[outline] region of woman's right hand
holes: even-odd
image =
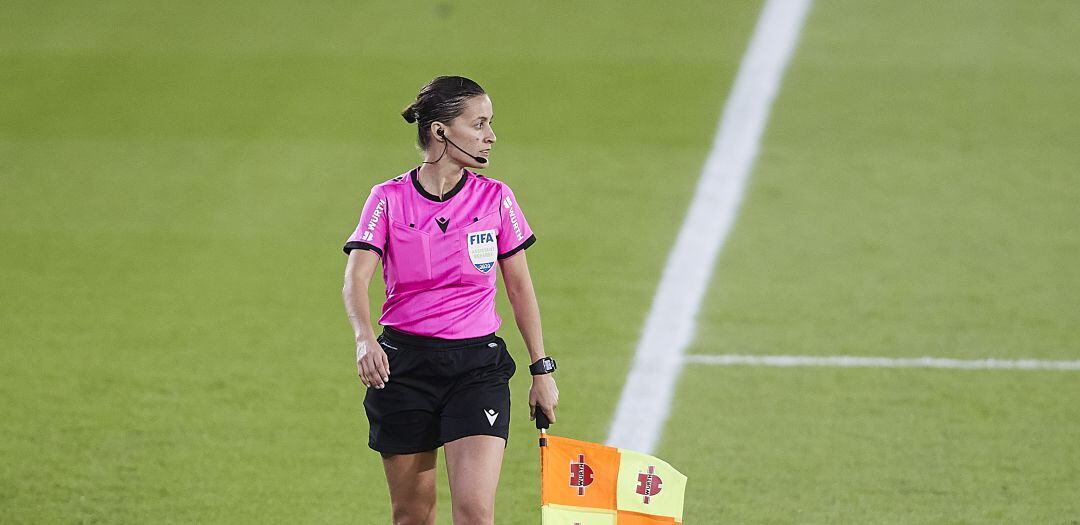
[[[365,387],[373,387],[381,390],[389,380],[389,363],[385,352],[379,343],[373,339],[362,339],[357,343],[356,354],[358,373]]]

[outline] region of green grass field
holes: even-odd
[[[562,394],[557,434],[603,441],[653,293],[712,141],[717,121],[762,4],[758,2],[426,3],[217,3],[8,1],[0,11],[0,493],[0,523],[389,523],[388,499],[378,455],[369,450],[350,332],[340,300],[345,242],[370,187],[417,164],[414,132],[397,114],[423,83],[439,73],[472,76],[492,94],[499,139],[488,174],[511,184],[540,240],[528,253]],[[869,3],[817,0],[783,84],[737,224],[718,261],[690,354],[723,353],[1080,360],[1080,54],[1080,4],[1062,0]],[[690,476],[685,523],[1080,523],[1080,373],[1059,372],[716,367],[690,364],[685,370],[658,454]],[[526,404],[528,378],[522,373],[513,382],[515,414],[497,505],[498,524],[538,524],[538,458]],[[503,332],[521,364],[526,355],[503,299]],[[439,523],[451,522],[444,476]]]

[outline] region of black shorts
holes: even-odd
[[[389,358],[390,380],[383,389],[367,388],[364,405],[370,426],[369,447],[384,454],[406,454],[433,450],[448,442],[470,435],[490,435],[508,439],[510,408],[509,380],[517,370],[503,340],[493,334],[477,338],[457,340],[439,339],[408,334],[386,327],[377,339]]]

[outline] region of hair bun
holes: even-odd
[[[478,84],[466,78],[457,76],[441,76],[434,79],[421,88],[415,99],[400,113],[407,123],[417,123],[417,144],[426,151],[434,136],[429,125],[434,122],[448,124],[461,115],[472,97],[484,95],[484,91]]]

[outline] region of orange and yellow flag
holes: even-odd
[[[542,521],[544,525],[628,525],[681,524],[682,520],[686,477],[663,460],[642,453],[586,442],[546,435],[546,445],[541,447],[541,491]]]

